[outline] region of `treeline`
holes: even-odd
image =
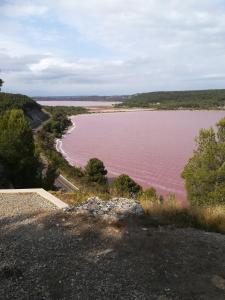
[[[224,109],[225,105],[225,90],[204,90],[202,91],[190,91],[160,92],[142,93],[131,96],[127,99],[123,101],[123,103],[115,105],[118,107],[130,107],[128,108],[137,107],[149,108],[160,109],[219,109]]]
[[[59,114],[66,116],[72,116],[74,115],[88,113],[88,111],[87,109],[83,107],[67,106],[43,106],[43,107],[45,110],[46,111],[52,115]]]

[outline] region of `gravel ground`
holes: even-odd
[[[0,219],[4,216],[15,216],[19,214],[33,213],[41,211],[50,211],[56,209],[56,208],[52,203],[38,195],[37,193],[20,193],[16,194],[12,193],[13,194],[0,193]]]
[[[196,300],[225,300],[225,236],[192,229],[178,229],[172,226],[157,227],[152,225],[146,217],[132,218],[115,223],[108,223],[95,218],[80,216],[72,212],[42,211],[40,213],[26,212],[12,216],[11,211],[7,217],[6,210],[0,220],[0,299],[28,299],[66,299],[119,299]]]

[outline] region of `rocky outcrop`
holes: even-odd
[[[30,121],[32,129],[36,129],[45,121],[49,119],[49,115],[42,110],[38,108],[33,108],[31,109],[26,109],[26,114]]]
[[[144,212],[142,207],[139,202],[133,199],[121,198],[114,198],[108,201],[101,200],[97,197],[91,197],[84,203],[77,205],[71,207],[65,210],[68,212],[72,211],[78,214],[84,214],[89,216],[98,217],[109,220],[116,221],[126,218],[128,216],[142,215]]]

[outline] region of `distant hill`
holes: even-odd
[[[129,96],[121,104],[117,104],[118,107],[140,107],[162,109],[221,109],[225,109],[225,90],[201,90],[199,91],[186,91],[158,92],[142,93]]]
[[[8,109],[12,109],[15,108],[22,109],[28,118],[30,119],[32,128],[38,127],[41,123],[47,119],[48,119],[48,115],[42,111],[41,106],[33,100],[27,96],[19,94],[4,93],[0,93],[0,112],[3,112]]]
[[[127,98],[127,96],[47,96],[45,97],[33,97],[33,100],[38,101],[95,101],[116,102],[120,102]]]

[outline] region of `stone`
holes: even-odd
[[[86,202],[73,206],[66,210],[68,212],[72,211],[78,214],[83,214],[102,218],[105,220],[110,219],[114,221],[123,219],[129,216],[135,216],[143,215],[144,211],[140,203],[134,199],[120,198],[114,198],[108,201],[104,201],[96,197],[90,197]]]

